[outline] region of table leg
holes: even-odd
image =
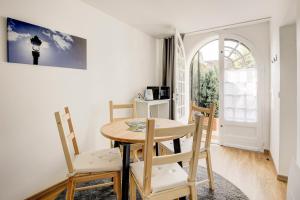
[[[120,143],[118,141],[114,141],[114,148],[120,147]]]
[[[156,141],[155,146],[156,156],[159,156],[159,145]]]
[[[180,153],[181,153],[180,139],[178,138],[173,140],[174,152],[175,154]],[[178,162],[178,163],[182,168],[182,165],[183,167],[182,162]]]
[[[174,153],[177,154],[177,153],[181,153],[180,139],[178,138],[179,139],[174,139],[173,141],[174,149]],[[180,200],[186,200],[186,197],[182,197],[180,198],[178,199]],[[183,167],[182,162],[178,162],[178,163],[182,168],[182,165]]]
[[[129,190],[129,178],[130,160],[130,144],[123,144],[123,161],[122,178],[122,200],[128,200]]]

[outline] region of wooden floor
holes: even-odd
[[[267,160],[268,155],[261,153],[248,151],[232,148],[224,147],[217,145],[211,145],[213,171],[219,174],[224,177],[235,185],[239,188],[252,200],[285,200],[286,192],[286,183],[276,180],[276,173],[273,164],[271,160]],[[200,161],[200,165],[204,165],[204,160]]]
[[[217,173],[225,178],[231,182],[239,188],[252,200],[285,200],[286,192],[286,183],[276,180],[276,173],[272,161],[268,160],[268,155],[261,153],[242,150],[233,148],[223,147],[216,144],[211,144],[212,161],[213,171]],[[64,189],[65,183],[60,183],[61,186],[54,186],[51,188],[41,192],[29,199],[41,199],[36,197],[46,197],[43,199],[52,199],[53,195],[57,195],[58,192]],[[200,165],[205,166],[204,160],[200,160]]]

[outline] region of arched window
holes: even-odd
[[[216,39],[206,44],[199,49],[194,56],[191,63],[191,100],[196,102],[199,106],[208,107],[210,103],[214,102],[217,106],[216,116],[218,117],[219,112],[219,103],[223,112],[224,121],[243,122],[248,122],[252,123],[257,121],[257,74],[256,63],[250,49],[244,44],[239,41],[231,39],[227,39],[223,40],[224,44],[224,50],[223,55],[219,53],[220,40]],[[224,59],[224,65],[219,59],[222,55]],[[222,102],[219,102],[219,95],[222,95]],[[219,83],[221,80],[223,84],[221,89]]]
[[[224,43],[224,57],[226,62],[227,62],[226,66],[229,67],[236,68],[234,69],[247,68],[252,68],[256,66],[255,61],[251,52],[249,48],[242,43],[238,42],[237,40],[227,39],[226,39]]]

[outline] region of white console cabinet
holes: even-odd
[[[147,101],[140,99],[136,99],[136,105],[137,117],[154,118],[168,118],[169,120],[169,105],[170,99],[158,100]]]

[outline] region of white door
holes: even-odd
[[[184,120],[186,113],[186,104],[185,100],[186,96],[186,66],[185,53],[182,39],[179,33],[175,33],[175,47],[174,74],[174,83],[173,104],[173,108],[175,120],[180,121],[184,121]]]
[[[247,149],[256,150],[261,150],[262,146],[261,132],[259,129],[260,126],[259,121],[259,105],[258,91],[258,75],[257,64],[250,48],[245,44],[239,40],[221,36],[219,45],[220,55],[219,59],[220,63],[220,139],[220,143],[226,146],[230,146]]]

